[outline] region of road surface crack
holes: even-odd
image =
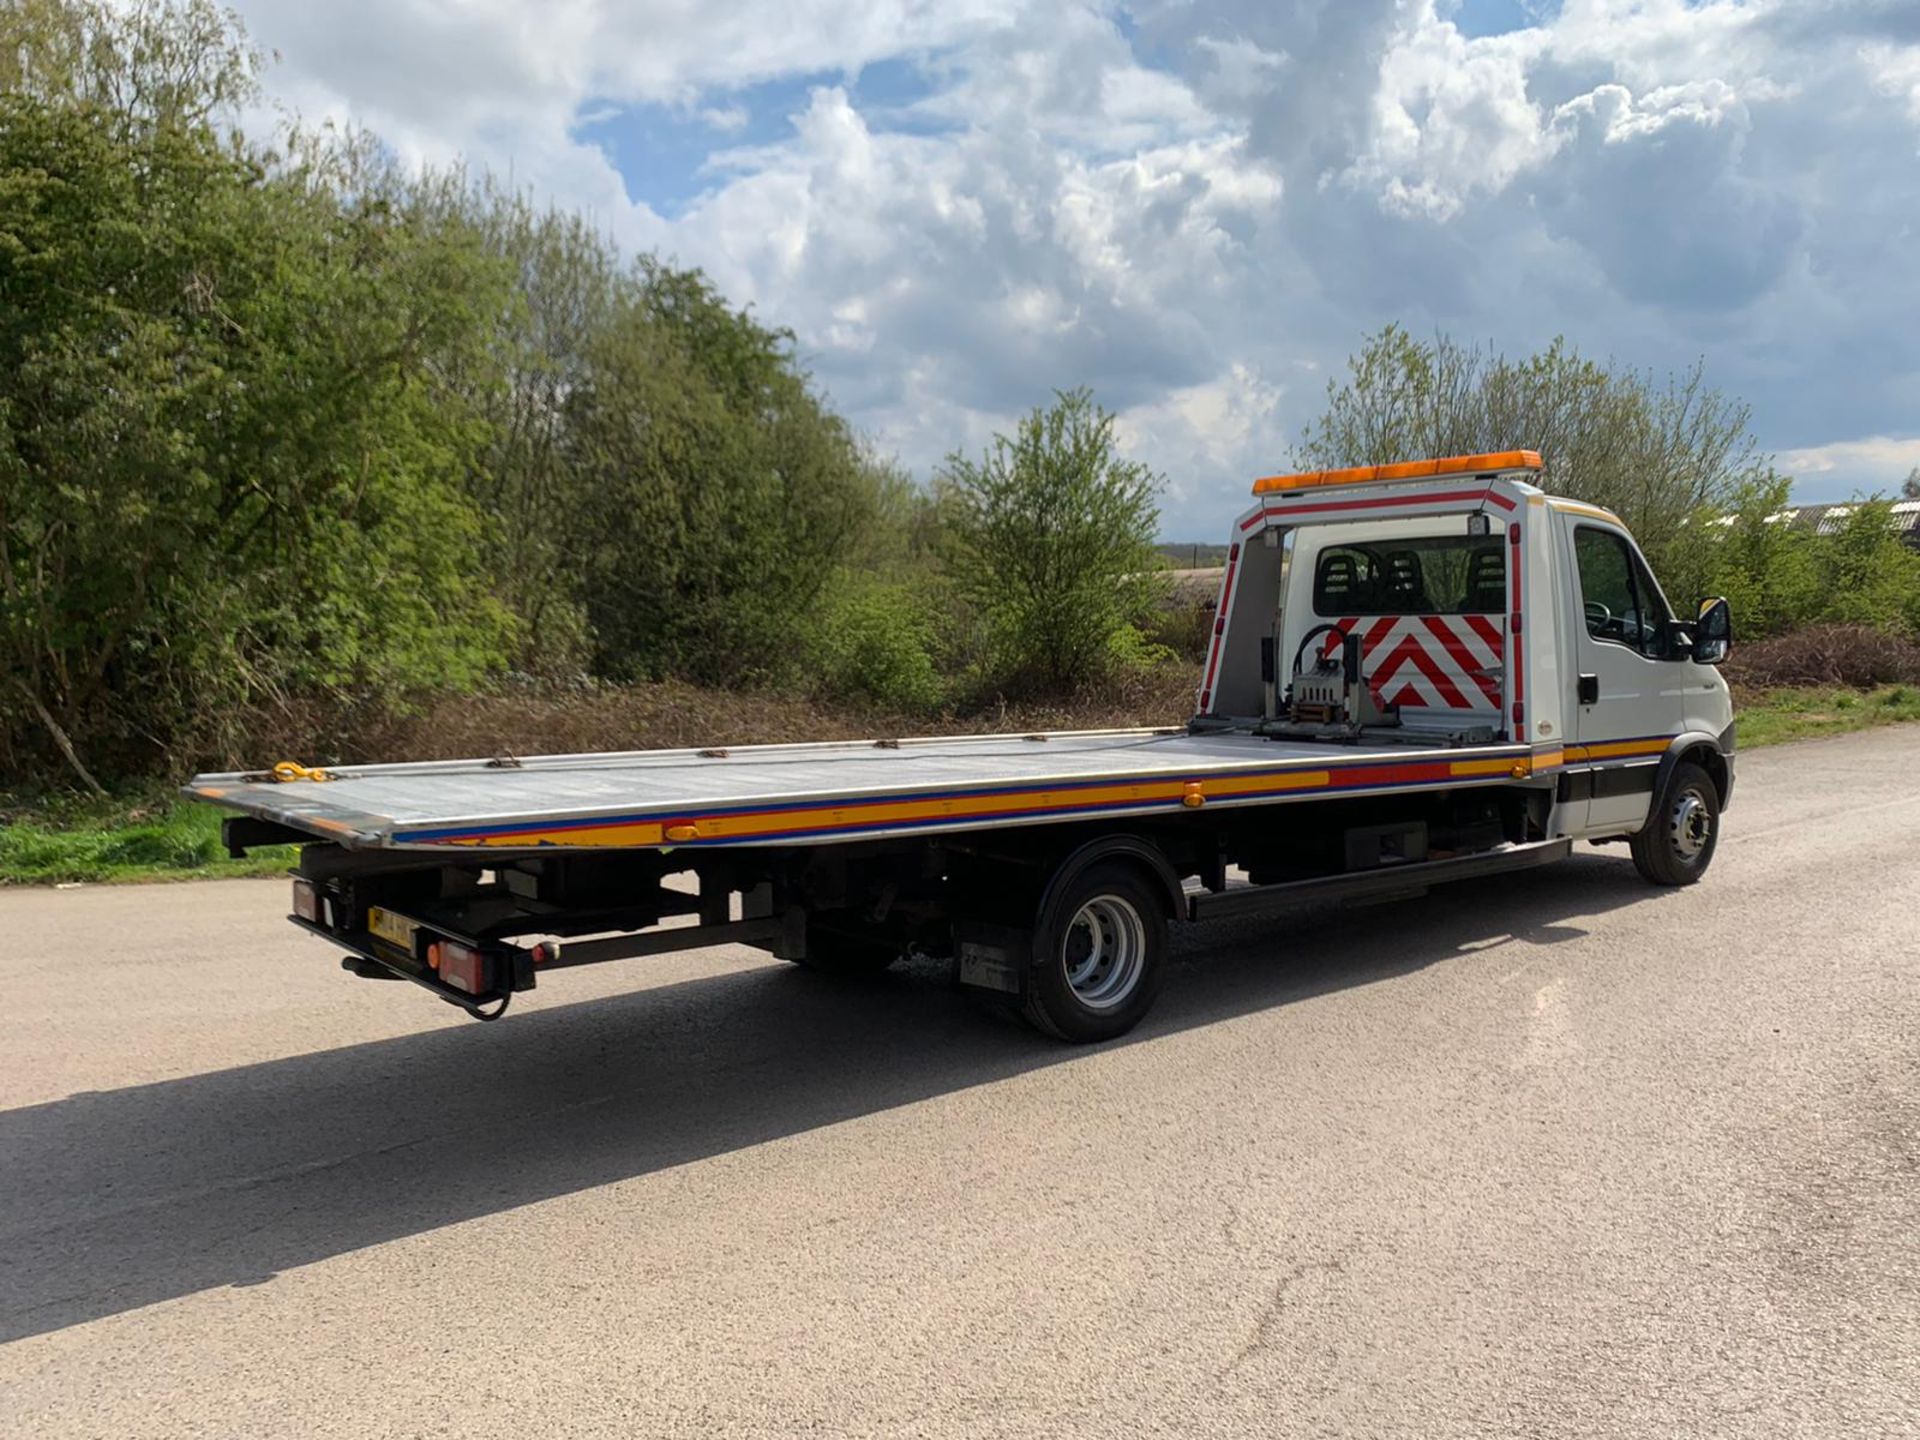
[[[1302,1262],[1274,1281],[1251,1333],[1221,1373],[1231,1374],[1256,1357],[1273,1349],[1280,1338],[1280,1329],[1292,1292],[1301,1281],[1313,1274],[1344,1274],[1344,1260],[1335,1256],[1322,1260]]]

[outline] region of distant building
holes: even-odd
[[[1794,529],[1819,534],[1834,534],[1839,532],[1858,508],[1857,504],[1830,504],[1787,507],[1766,518],[1768,524],[1786,524]],[[1891,505],[1890,520],[1905,544],[1920,549],[1920,500],[1896,500]]]
[[[1838,534],[1859,507],[1857,503],[1788,506],[1764,518],[1769,525],[1783,525],[1800,532],[1827,535]],[[1906,545],[1920,549],[1920,500],[1898,500],[1890,505],[1890,522]],[[1721,527],[1733,526],[1736,516],[1721,516],[1715,523]]]

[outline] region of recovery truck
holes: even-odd
[[[876,973],[910,950],[949,959],[956,979],[1063,1040],[1096,1041],[1126,1033],[1149,1010],[1162,980],[1170,923],[1335,902],[1369,902],[1563,859],[1577,841],[1624,841],[1644,878],[1664,887],[1697,882],[1711,863],[1735,774],[1730,692],[1715,670],[1732,643],[1727,603],[1714,598],[1676,617],[1625,525],[1607,510],[1541,492],[1539,455],[1515,451],[1263,478],[1233,531],[1193,719],[1175,728],[563,755],[198,775],[184,793],[239,812],[223,824],[229,849],[300,842],[290,920],[348,952],[341,964],[360,977],[407,979],[486,1020],[550,971],[618,959],[737,942],[824,973]]]

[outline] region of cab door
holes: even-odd
[[[1611,523],[1560,513],[1575,588],[1573,694],[1569,708],[1575,752],[1569,754],[1563,793],[1571,808],[1569,828],[1590,833],[1619,833],[1637,830],[1646,820],[1659,761],[1681,718],[1680,678],[1670,652],[1675,642],[1669,610],[1645,562],[1626,532]],[[1578,808],[1586,803],[1584,823]]]

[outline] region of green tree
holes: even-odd
[[[1708,595],[1723,595],[1730,600],[1741,636],[1756,639],[1807,623],[1818,609],[1820,580],[1814,538],[1788,524],[1790,481],[1776,476],[1743,486],[1722,510],[1703,509],[1690,518],[1678,539],[1670,545],[1662,577],[1675,605],[1684,612],[1692,601]]]
[[[1819,536],[1812,550],[1821,604],[1816,619],[1920,634],[1920,553],[1905,545],[1893,523],[1889,501],[1877,498],[1856,502],[1835,533]]]
[[[1827,511],[1816,528],[1787,507],[1788,481],[1776,480],[1747,489],[1726,513],[1701,512],[1684,529],[1684,543],[1675,548],[1669,586],[1681,603],[1702,594],[1723,594],[1731,600],[1741,634],[1759,639],[1816,623],[1858,624],[1899,633],[1920,634],[1920,553],[1903,544],[1888,501],[1877,498],[1854,502],[1840,518]]]
[[[590,343],[579,382],[567,397],[569,459],[581,488],[585,530],[577,556],[579,591],[593,628],[597,667],[615,679],[679,676],[712,684],[791,677],[829,581],[867,528],[877,492],[848,427],[825,407],[794,360],[791,337],[731,308],[702,276],[642,259],[635,292]]]
[[[962,595],[987,624],[990,670],[1008,687],[1064,692],[1084,686],[1140,650],[1138,624],[1150,612],[1157,583],[1154,545],[1160,477],[1118,454],[1113,415],[1096,405],[1089,390],[1058,392],[1052,406],[1038,407],[1020,421],[1014,436],[996,435],[977,461],[956,453],[947,460],[937,484],[948,529],[947,560]]]
[[[234,17],[205,0],[0,0],[0,768],[140,771],[207,758],[258,759],[249,738],[263,722],[315,737],[327,717],[381,712],[426,689],[474,687],[508,664],[554,672],[796,685],[923,708],[939,703],[936,658],[968,653],[970,619],[937,573],[938,508],[896,467],[865,452],[797,363],[791,336],[731,307],[701,276],[646,258],[629,265],[599,229],[460,170],[410,174],[368,132],[282,123],[268,148],[239,131],[262,62]]]
[[[390,695],[415,686],[466,683],[500,662],[511,625],[470,565],[486,526],[464,489],[482,427],[438,381],[438,365],[478,351],[506,280],[461,227],[411,224],[375,196],[343,197],[305,164],[277,165],[217,119],[249,52],[236,28],[196,67],[178,56],[204,44],[202,5],[108,15],[77,6],[86,64],[71,85],[31,53],[43,32],[4,28],[47,9],[0,11],[0,51],[36,82],[0,96],[0,708],[0,739],[18,764],[43,733],[80,769],[88,751],[125,770],[225,748],[243,705],[318,687]]]
[[[1535,448],[1544,456],[1544,488],[1612,508],[1630,524],[1660,569],[1670,547],[1684,543],[1682,524],[1699,509],[1723,510],[1772,474],[1751,433],[1749,408],[1706,386],[1700,364],[1661,383],[1645,374],[1590,360],[1559,338],[1536,355],[1517,360],[1440,336],[1429,342],[1417,341],[1399,326],[1387,326],[1351,357],[1347,378],[1329,383],[1326,410],[1305,432],[1295,454],[1304,467],[1330,467],[1520,448]]]
[[[456,170],[427,173],[404,184],[402,204],[415,223],[469,228],[513,281],[489,329],[486,347],[470,366],[441,372],[486,426],[487,438],[470,477],[470,494],[495,523],[480,559],[500,599],[523,621],[517,662],[523,669],[547,673],[578,673],[591,651],[576,556],[592,540],[585,495],[571,448],[569,399],[586,380],[593,348],[637,289],[611,241],[580,215],[534,205],[525,194],[502,189],[493,179]]]
[[[139,0],[119,6],[101,0],[0,0],[0,91],[45,102],[82,105],[122,135],[135,130],[211,127],[229,122],[235,107],[257,98],[263,55],[249,44],[234,15],[205,0]]]

